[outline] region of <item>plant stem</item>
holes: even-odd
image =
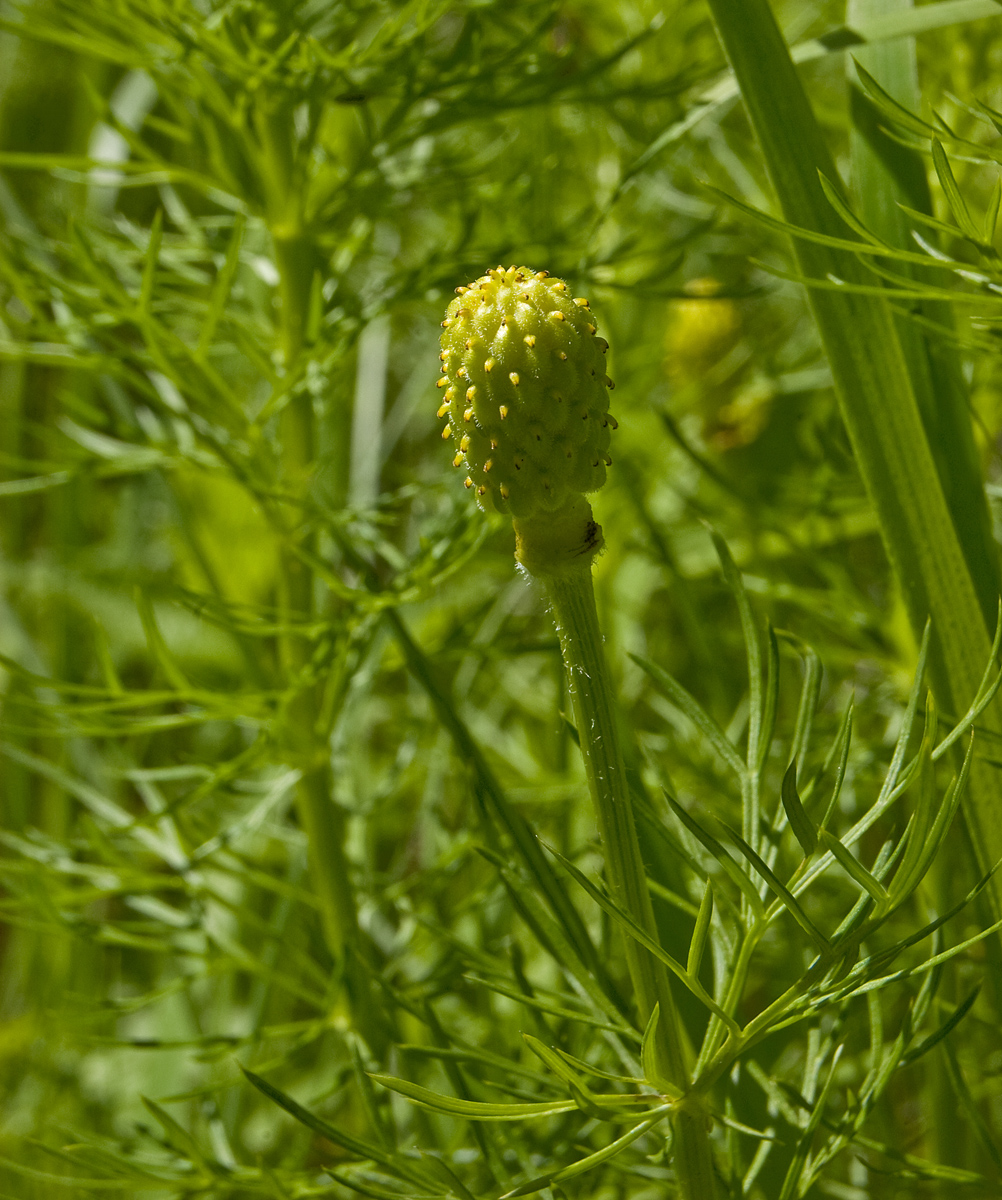
[[[344,846],[344,814],[333,799],[327,733],[319,724],[321,701],[319,684],[302,680],[313,650],[308,638],[287,632],[279,638],[279,659],[286,685],[293,693],[286,708],[283,733],[287,755],[302,772],[296,791],[297,814],[307,838],[310,876],[319,904],[325,940],[345,989],[354,1025],[378,1056],[387,1046],[386,1030],[375,1004],[358,925],[357,908]],[[258,129],[262,152],[263,184],[278,273],[279,324],[278,341],[286,374],[297,371],[303,353],[314,269],[313,243],[302,222],[301,172],[295,162],[292,111],[281,105],[259,114]],[[306,498],[312,480],[316,434],[311,395],[295,395],[282,411],[280,423],[281,463],[284,485],[291,494]],[[290,513],[279,579],[279,605],[286,630],[314,614],[314,573],[294,549],[301,512]]]
[[[648,933],[657,933],[628,790],[599,625],[589,564],[545,580],[556,620],[579,732],[582,754],[595,806],[611,889],[616,900]],[[671,1026],[678,1023],[673,1004],[662,996],[665,981],[655,959],[630,938],[626,947],[627,961],[642,1019],[646,1022],[657,1003],[662,1005],[659,1024],[672,1034],[662,1039],[668,1054],[667,1067],[673,1082],[682,1084],[687,1073],[679,1034]]]
[[[341,969],[354,946],[357,918],[343,845],[343,816],[333,801],[327,748],[317,728],[318,696],[315,684],[300,684],[288,704],[285,735],[289,750],[303,773],[297,788],[297,809],[308,838],[311,877],[319,899],[327,946]],[[313,416],[298,396],[283,412],[281,427],[283,472],[287,482],[296,492],[306,488],[313,457]],[[310,287],[307,272],[295,268],[302,265],[302,255],[283,256],[280,242],[276,246],[281,282],[281,344],[289,371],[301,347],[301,307],[294,299]],[[290,546],[283,549],[279,599],[283,623],[287,628],[308,618],[314,612],[314,574]],[[311,649],[307,638],[286,632],[280,639],[279,652],[286,683],[296,688],[296,679],[308,665]]]
[[[595,603],[590,552],[552,574],[541,574],[554,612],[571,693],[586,772],[595,807],[610,887],[615,900],[652,938],[658,938],[630,797],[616,719],[616,711]],[[665,968],[635,941],[626,938],[626,960],[642,1019],[645,1023],[658,1005],[657,1050],[661,1070],[684,1092],[690,1085],[683,1032]],[[683,1102],[672,1116],[679,1194],[687,1200],[715,1200],[716,1188],[705,1112]],[[524,546],[524,529],[517,530]]]

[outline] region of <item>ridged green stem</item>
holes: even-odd
[[[610,887],[615,900],[648,932],[657,937],[652,906],[632,811],[599,625],[590,563],[544,580],[557,624],[589,786],[593,798]],[[664,972],[654,958],[631,938],[626,940],[626,956],[637,1007],[645,1023],[656,1005],[660,1002],[666,1065],[672,1082],[684,1087],[686,1072],[674,1007],[667,994]]]
[[[597,613],[589,553],[562,563],[556,572],[540,573],[553,609],[568,677],[583,758],[605,856],[608,881],[615,901],[655,940],[658,935],[635,824],[616,718],[616,711]],[[659,1005],[657,1050],[661,1071],[684,1092],[690,1085],[682,1030],[665,968],[633,939],[625,939],[626,958],[638,1009],[644,1023]],[[706,1117],[700,1103],[689,1108],[684,1101],[672,1118],[675,1166],[680,1196],[687,1200],[715,1200],[717,1193]],[[525,526],[519,531],[524,563]]]

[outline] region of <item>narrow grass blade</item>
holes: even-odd
[[[238,268],[246,221],[242,213],[237,213],[234,218],[233,228],[223,265],[217,276],[202,326],[195,356],[197,361],[204,360],[212,343],[225,306]]]
[[[768,745],[763,748],[766,712],[761,645],[754,617],[741,574],[724,539],[711,527],[710,533],[722,570],[725,580],[737,603],[746,651],[749,689],[749,715],[747,760],[749,770],[757,770],[762,753],[767,753]]]
[[[916,669],[895,747],[876,805],[880,805],[891,793],[898,783],[912,733],[924,682],[931,631],[930,623],[927,621],[920,646]]]
[[[954,713],[965,711],[978,687],[990,647],[984,612],[995,614],[999,593],[979,595],[956,525],[941,484],[889,306],[881,297],[811,290],[810,300],[832,372],[846,428],[916,635],[931,617],[930,675],[943,708]],[[710,7],[745,102],[787,222],[826,235],[844,239],[846,229],[824,195],[818,173],[837,179],[832,160],[767,0],[710,0]],[[1002,854],[1002,825],[995,818],[999,798],[999,781],[980,769],[972,778],[971,836],[983,868]],[[856,255],[797,239],[794,248],[802,275],[824,281],[832,275],[853,285],[868,282]],[[998,715],[991,709],[990,725],[998,728]]]
[[[373,1073],[371,1078],[386,1088],[427,1109],[447,1115],[482,1121],[519,1121],[534,1117],[547,1117],[574,1110],[580,1106],[575,1099],[559,1100],[536,1103],[495,1103],[465,1100],[438,1093],[409,1081],[379,1073]],[[610,1120],[635,1119],[629,1110],[648,1105],[659,1098],[648,1094],[613,1094],[596,1097],[602,1107],[610,1109],[610,1115],[602,1119]]]
[[[154,217],[150,232],[149,241],[144,263],[140,295],[138,308],[140,320],[146,320],[149,316],[163,229],[163,209],[158,209]]]
[[[145,1096],[141,1097],[143,1105],[164,1130],[165,1140],[168,1146],[177,1153],[214,1174],[224,1174],[223,1170],[218,1163],[213,1162],[204,1154],[191,1134],[156,1102]]]
[[[713,892],[712,881],[707,879],[690,944],[687,961],[687,971],[694,978],[698,977],[709,933],[713,909]]]
[[[752,1188],[767,1160],[777,1143],[775,1139],[773,1128],[770,1126],[766,1132],[770,1135],[767,1139],[762,1141],[740,1183],[740,1196],[746,1196],[752,1194]]]
[[[680,821],[718,863],[731,880],[736,884],[748,901],[754,913],[758,916],[764,915],[764,907],[757,889],[749,877],[734,861],[720,842],[710,834],[665,791],[665,796],[673,812]]]
[[[687,690],[658,665],[631,653],[630,658],[643,669],[660,692],[692,722],[721,758],[741,780],[745,777],[746,766],[736,748],[727,738],[716,722]]]
[[[655,1005],[644,1033],[641,1048],[641,1061],[645,1082],[656,1089],[662,1095],[677,1101],[682,1098],[683,1091],[669,1080],[659,1066],[658,1060],[659,1056],[657,1039],[660,1016],[660,1005]]]
[[[928,727],[919,753],[916,786],[917,792],[915,805],[904,856],[889,889],[893,900],[899,902],[913,890],[926,850],[930,833],[935,819],[935,782],[932,764],[929,731]],[[934,727],[935,721],[928,722]]]
[[[991,615],[988,605],[1000,589],[997,553],[981,481],[981,463],[969,414],[971,401],[958,354],[946,337],[929,332],[932,327],[951,330],[956,320],[951,304],[930,297],[908,306],[909,312],[895,314],[895,324],[940,481],[987,621]],[[856,204],[865,222],[880,239],[901,249],[911,248],[917,213],[932,217],[933,209],[923,153],[886,132],[887,118],[859,85],[857,72],[849,66],[851,128],[850,146]],[[915,40],[906,38],[858,50],[858,63],[904,108],[915,112],[921,107]],[[896,18],[913,14],[912,0],[850,0],[850,17]],[[902,266],[902,279],[928,285],[935,273],[912,263]]]
[[[151,600],[145,592],[137,588],[135,592],[135,602],[142,624],[151,656],[159,667],[168,683],[179,691],[186,692],[191,690],[191,685],[181,670],[166,644],[159,627]]]
[[[961,23],[997,15],[995,0],[940,0],[935,5],[929,4],[904,14],[899,13],[863,22],[857,20],[828,30],[819,36],[795,45],[790,52],[794,62],[804,63],[863,44],[878,45],[883,42]],[[739,87],[732,73],[725,73],[704,90],[685,115],[660,134],[624,171],[624,182],[643,169],[657,156],[710,114],[717,112],[737,96]],[[915,120],[921,133],[932,128]]]
[[[877,902],[882,903],[888,899],[887,891],[871,872],[865,868],[843,844],[839,839],[826,830],[821,830],[819,837],[822,847],[831,853],[845,872]]]
[[[601,1069],[576,1057],[563,1049],[557,1048],[557,1053],[578,1072],[611,1082],[620,1083],[628,1083],[634,1085],[642,1084],[643,1079],[638,1076],[616,1074]]]
[[[795,758],[785,772],[781,787],[781,800],[791,827],[806,856],[809,857],[814,853],[818,843],[818,836],[813,824],[805,811],[797,789],[797,764]]]
[[[519,1121],[531,1117],[544,1117],[574,1110],[578,1106],[574,1100],[559,1100],[537,1103],[493,1103],[465,1100],[438,1093],[406,1080],[379,1073],[372,1073],[371,1078],[386,1088],[427,1109],[448,1115],[476,1120],[499,1121]]]
[[[853,977],[862,978],[867,974],[882,969],[908,948],[936,935],[952,918],[964,910],[982,893],[1001,864],[981,878],[975,886],[943,913],[916,931],[885,950],[880,951],[861,961],[854,970]],[[931,961],[934,967],[940,960],[940,953],[934,940],[933,944],[935,952],[932,959],[922,966],[924,971]]]
[[[874,246],[889,248],[886,243],[872,233],[863,222],[859,220],[853,212],[837,187],[823,172],[819,172],[819,177],[823,191],[828,202],[849,228],[865,241],[870,243]]]
[[[727,205],[742,213],[757,224],[801,242],[836,251],[842,251],[860,256],[864,260],[869,258],[890,260],[903,263],[912,263],[926,267],[931,265],[929,255],[888,246],[873,239],[865,241],[845,237],[845,230],[839,235],[819,232],[809,227],[775,217],[710,184],[704,184],[704,189]],[[794,277],[799,281],[815,278],[802,272]],[[948,259],[943,265],[948,268],[959,265]],[[827,179],[823,172],[818,172],[819,188],[822,178]],[[776,272],[782,277],[787,277],[780,272]]]
[[[523,1033],[522,1036],[529,1048],[566,1086],[582,1111],[594,1119],[601,1120],[614,1119],[615,1115],[611,1110],[604,1108],[598,1098],[585,1083],[580,1076],[563,1057],[531,1034]]]
[[[552,1185],[572,1178],[598,1166],[614,1157],[653,1128],[668,1115],[671,1106],[664,1106],[654,1111],[653,1115],[616,1139],[600,1150],[568,1166],[529,1181],[504,1194],[500,1200],[512,1200],[516,1197],[532,1194]]]
[[[979,996],[981,988],[978,984],[955,1009],[948,1019],[944,1022],[931,1034],[918,1044],[903,1057],[902,1063],[907,1064],[917,1060],[926,1054],[955,1029],[971,1009]]]
[[[428,1191],[437,1191],[434,1181],[421,1170],[400,1156],[389,1153],[378,1145],[365,1141],[334,1126],[315,1115],[281,1090],[247,1068],[241,1067],[242,1072],[251,1084],[299,1122],[338,1146],[361,1159],[378,1163],[390,1169]]]
[[[645,1079],[651,1086],[658,1086],[662,1074],[658,1068],[656,1046],[656,1038],[660,1009],[659,1005],[655,1005],[645,1029],[641,1046],[641,1064]]]
[[[736,831],[724,826],[728,835],[753,868],[774,892],[784,907],[788,909],[794,918],[823,951],[829,947],[828,941],[809,918],[798,900],[757,853]]]
[[[820,825],[821,830],[826,827],[834,812],[838,802],[845,779],[852,736],[854,704],[851,699],[845,710],[837,739],[832,749],[833,753],[838,752],[838,763],[831,796]]]
[[[398,1043],[396,1049],[402,1055],[410,1057],[443,1060],[447,1059],[460,1063],[467,1063],[508,1073],[533,1082],[537,1086],[546,1086],[553,1082],[540,1072],[528,1069],[512,1059],[476,1047],[443,1047],[432,1045]]]
[[[763,771],[771,746],[775,730],[779,687],[779,657],[778,644],[775,632],[770,622],[767,628],[766,653],[766,671],[762,710],[761,728],[758,734],[758,749],[752,768],[759,773]]]
[[[364,1182],[343,1171],[328,1165],[323,1170],[333,1179],[351,1191],[374,1200],[404,1200],[404,1194],[398,1190],[381,1187],[366,1178]],[[449,1192],[425,1193],[407,1196],[405,1200],[446,1200],[452,1195],[451,1188]],[[283,1200],[289,1199],[289,1193],[276,1187],[275,1195]]]
[[[777,637],[793,647],[802,657],[804,664],[804,675],[790,756],[798,771],[802,771],[812,729],[819,702],[822,676],[822,666],[820,658],[814,649],[799,638],[785,630],[776,630]]]
[[[977,694],[966,714],[932,752],[932,761],[937,761],[968,729],[972,728],[977,719],[994,698],[1002,684],[1002,670],[997,674],[995,680],[989,684],[990,676],[995,668],[1002,637],[1002,601],[1000,601],[998,618],[990,656]]]
[[[982,237],[983,243],[990,245],[994,242],[997,229],[999,214],[1002,207],[1002,178],[997,178],[986,209],[984,229]]]
[[[475,1200],[474,1196],[444,1159],[440,1153],[430,1152],[422,1150],[420,1152],[423,1163],[430,1171],[439,1177],[440,1183],[444,1185],[447,1194],[460,1200]]]
[[[696,979],[689,975],[687,971],[625,912],[571,862],[551,847],[550,851],[594,901],[635,940],[646,949],[675,975],[692,994],[725,1023],[730,1030],[736,1034],[740,1032],[734,1020],[725,1013]]]
[[[857,59],[855,65],[860,81],[868,96],[889,121],[924,140],[930,138],[934,131],[933,126],[921,119],[913,112],[894,98]]]
[[[932,140],[932,156],[935,169],[949,207],[962,234],[976,245],[981,246],[981,232],[975,224],[959,188],[942,144],[935,136]]]
[[[521,992],[498,980],[486,978],[469,972],[465,977],[469,982],[483,986],[500,995],[543,1013],[565,1020],[577,1021],[595,1028],[609,1031],[632,1040],[639,1041],[637,1032],[621,1024],[615,1024],[598,1019],[585,1012],[561,1006]]]
[[[626,1020],[627,1006],[617,991],[602,977],[596,978],[582,962],[562,927],[532,889],[525,886],[525,875],[515,870],[499,854],[480,846],[477,851],[495,866],[516,910],[538,939],[541,945],[568,976],[574,980],[595,1006],[612,1023]]]
[[[958,1099],[979,1141],[994,1165],[996,1171],[1002,1172],[1002,1150],[992,1134],[979,1105],[971,1093],[953,1045],[949,1040],[941,1040],[941,1046],[947,1066],[949,1078]]]
[[[560,1079],[564,1082],[586,1090],[583,1082],[576,1071],[554,1050],[548,1047],[533,1035],[523,1032],[522,1037],[531,1051]]]
[[[836,1050],[822,1091],[813,1105],[809,1107],[810,1114],[807,1125],[798,1143],[796,1150],[777,1200],[791,1200],[800,1193],[799,1186],[802,1180],[813,1140],[822,1120],[843,1048],[839,1046]]]

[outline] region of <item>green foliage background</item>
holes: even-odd
[[[608,542],[595,582],[622,709],[662,945],[684,963],[703,889],[690,839],[660,795],[741,828],[740,792],[696,725],[629,655],[667,669],[739,744],[749,721],[749,676],[740,620],[705,524],[721,533],[740,567],[755,615],[812,646],[826,667],[801,779],[822,768],[853,696],[857,725],[832,826],[845,831],[872,805],[892,755],[919,656],[831,390],[831,376],[784,236],[718,195],[776,215],[761,157],[703,3],[375,0],[41,0],[4,11],[0,108],[0,647],[3,654],[0,899],[0,1192],[28,1199],[109,1191],[121,1196],[498,1195],[608,1144],[608,1127],[589,1109],[496,1126],[416,1108],[369,1079],[378,1070],[469,1101],[554,1095],[521,1032],[620,1075],[629,997],[612,1023],[575,981],[484,775],[498,780],[508,811],[593,877],[602,864],[569,716],[557,641],[540,594],[513,570],[511,528],[477,512],[449,464],[435,417],[438,322],[452,289],[498,261],[549,269],[591,299],[616,381],[614,467],[594,506]],[[939,966],[770,1034],[717,1089],[714,1142],[729,1195],[871,1197],[1002,1193],[1002,970],[991,938]],[[1000,136],[975,102],[1002,103],[1002,20],[973,4],[916,41],[925,121],[936,111],[961,192],[980,222],[992,209]],[[926,152],[941,245],[970,270],[947,278],[957,346],[991,505],[1002,495],[996,251],[962,239]],[[779,5],[786,40],[817,49],[800,70],[856,210],[849,163],[855,82],[837,3]],[[893,921],[893,942],[958,904],[982,877],[959,819],[929,876]],[[671,1195],[673,1174],[656,1132],[553,1194]],[[759,943],[742,1003],[751,1017],[807,969],[810,943],[786,914]],[[763,801],[792,870],[779,796],[800,704],[801,660],[791,639],[780,643],[777,735],[765,764]],[[613,994],[625,978],[618,930],[563,874]],[[983,894],[911,954],[910,963],[976,935],[994,919]],[[851,878],[829,870],[809,895],[811,919],[835,926],[860,895]],[[295,1120],[243,1078],[242,1064],[330,1122],[326,1134]],[[870,864],[912,811],[891,809],[856,848]],[[902,1050],[861,1110],[876,1065],[900,1037]],[[679,1007],[697,1044],[706,1013],[683,993]],[[703,978],[725,970],[722,926]]]

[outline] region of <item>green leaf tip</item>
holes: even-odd
[[[586,299],[574,297],[565,281],[525,267],[496,268],[459,289],[442,322],[440,388],[444,393],[438,416],[448,418],[442,438],[457,441],[454,466],[468,470],[466,481],[483,508],[529,519],[549,516],[567,508],[575,499],[599,489],[605,483],[610,436],[617,423],[609,413],[608,390],[614,385],[605,372],[604,356],[609,344],[597,335],[597,324]]]
[[[782,780],[781,798],[790,826],[802,848],[806,857],[810,857],[816,851],[818,836],[813,823],[806,813],[797,788],[797,767],[795,759],[790,764]]]

